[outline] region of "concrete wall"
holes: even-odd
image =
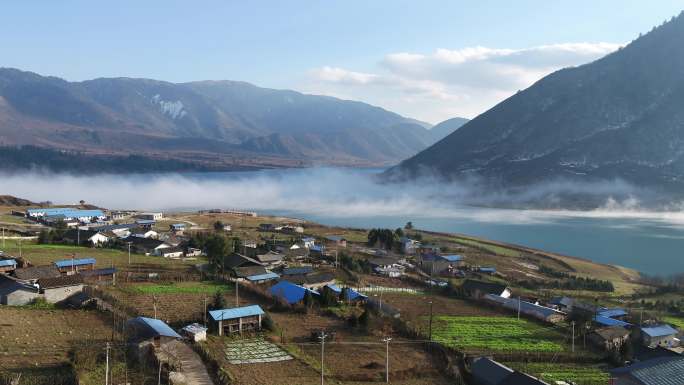
[[[47,302],[51,303],[55,303],[60,302],[73,295],[82,291],[84,285],[80,284],[80,285],[56,288],[46,289],[44,291],[44,295]]]
[[[22,306],[31,303],[34,299],[42,297],[42,295],[37,293],[26,290],[18,290],[10,294],[4,295],[0,295],[0,304],[4,305],[15,306]]]

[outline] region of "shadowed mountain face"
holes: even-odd
[[[337,165],[376,165],[391,164],[415,154],[442,138],[419,122],[368,104],[322,96],[307,95],[292,91],[265,89],[247,83],[228,81],[205,81],[178,84],[147,79],[107,78],[81,82],[71,82],[12,69],[0,69],[0,145],[34,145],[51,148],[83,151],[95,154],[148,155],[187,160],[198,158],[205,162],[236,162],[265,158],[270,165],[330,164]]]
[[[401,178],[414,177],[427,173],[433,173],[452,179],[475,177],[502,182],[508,185],[520,185],[558,178],[586,180],[618,178],[644,185],[665,186],[682,186],[684,179],[684,66],[684,16],[680,15],[621,49],[599,60],[579,67],[563,69],[545,77],[527,89],[516,94],[472,120],[444,139],[389,171],[388,175]]]

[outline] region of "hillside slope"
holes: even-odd
[[[519,92],[472,120],[444,139],[389,171],[389,175],[400,178],[413,177],[426,173],[435,173],[450,179],[476,176],[510,185],[521,185],[560,177],[579,180],[622,179],[645,185],[680,185],[684,179],[684,111],[681,107],[684,96],[684,17],[680,15],[617,51],[597,61],[577,67],[560,70],[543,78],[527,89]]]
[[[434,134],[419,122],[368,104],[329,97],[303,94],[292,91],[261,88],[244,82],[224,81],[205,81],[180,84],[147,79],[104,78],[80,82],[72,82],[4,67],[0,72],[0,146],[32,145],[50,148],[83,151],[88,153],[171,157],[186,161],[198,158],[205,162],[238,162],[244,160],[258,163],[265,157],[271,165],[329,164],[346,165],[372,165],[393,164],[424,149],[435,141]]]

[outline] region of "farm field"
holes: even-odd
[[[670,316],[665,316],[662,320],[674,326],[680,330],[684,330],[684,318],[680,317]]]
[[[89,345],[95,344],[104,346],[104,342],[113,337],[117,338],[118,334],[103,320],[97,312],[76,310],[46,310],[0,307],[0,369],[7,369],[29,367],[48,366],[64,364],[68,362],[70,350],[76,346]]]
[[[572,381],[578,385],[603,385],[609,383],[609,374],[596,367],[590,365],[584,366],[556,363],[552,364],[542,363],[506,363],[506,365],[512,368],[523,371],[550,383],[557,381]]]
[[[167,284],[151,283],[137,283],[121,284],[115,287],[106,288],[107,292],[113,296],[122,304],[132,308],[142,316],[155,317],[155,302],[157,317],[171,324],[181,324],[191,322],[203,322],[205,299],[210,305],[213,295],[219,290],[223,292],[227,302],[232,305],[234,301],[232,286],[217,284],[210,282],[180,282]]]
[[[559,352],[564,350],[563,336],[557,332],[523,319],[511,317],[455,316],[435,316],[433,322],[433,339],[445,345],[465,350],[509,352]]]

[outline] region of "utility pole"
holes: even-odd
[[[334,250],[335,252],[335,267],[337,270],[338,266],[338,250]]]
[[[80,246],[80,226],[81,225],[77,226],[77,246]]]
[[[158,385],[161,385],[161,374],[162,364],[161,359],[159,363],[158,378]]]
[[[108,341],[106,344],[106,362],[105,381],[105,385],[109,385],[109,358],[110,344]]]
[[[127,242],[128,248],[128,263],[130,266],[131,262],[131,246],[132,242],[128,241],[130,242]]]
[[[432,339],[432,331],[433,313],[433,300],[429,301],[430,307],[429,327],[429,340],[431,343]]]
[[[518,300],[518,304],[517,315],[517,319],[520,320],[521,304],[521,298],[519,295]]]
[[[2,234],[3,246],[3,250],[6,246],[5,241],[5,229],[3,226],[2,230]]]
[[[319,338],[321,341],[321,385],[324,385],[324,350],[325,338],[329,336],[323,331],[321,331]]]
[[[391,337],[387,337],[382,340],[382,341],[386,343],[386,383],[389,383],[389,343],[392,339]]]
[[[204,300],[204,327],[207,327],[207,298],[205,295]]]
[[[19,237],[19,257],[22,258],[22,239],[23,238]]]
[[[644,307],[640,308],[640,327],[643,326],[643,308]]]
[[[571,322],[572,328],[572,351],[574,354],[575,350],[575,321],[573,321]]]
[[[238,278],[235,278],[235,291],[236,297],[235,296],[236,305],[234,306],[239,307],[239,287]]]

